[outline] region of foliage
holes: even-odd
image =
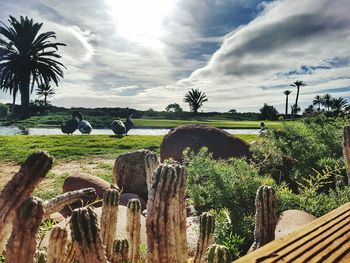
[[[47,99],[51,97],[55,94],[54,88],[50,85],[46,83],[45,84],[41,84],[38,86],[36,96],[37,94],[39,98],[44,97],[44,104],[47,105],[48,101]]]
[[[347,102],[344,98],[340,97],[338,98],[332,98],[330,101],[330,105],[335,115],[338,116],[339,114],[344,113],[345,107],[347,106]]]
[[[301,178],[306,178],[317,170],[319,171],[325,169],[325,163],[334,167],[343,164],[342,149],[341,143],[342,139],[342,130],[345,123],[345,119],[328,119],[321,115],[313,118],[307,118],[302,122],[285,123],[282,129],[274,130],[270,130],[267,135],[259,140],[259,143],[252,147],[253,155],[260,168],[265,171],[277,170],[281,170],[285,164],[284,159],[289,159],[298,161],[289,172],[289,177],[295,180],[301,180]]]
[[[166,107],[166,111],[168,112],[172,112],[176,113],[178,112],[182,112],[183,110],[180,106],[179,104],[175,103],[171,104],[170,104]]]
[[[217,161],[213,159],[212,154],[208,152],[208,148],[202,148],[197,155],[196,155],[188,149],[184,152],[187,174],[188,172],[188,195],[197,207],[205,209],[214,208],[229,208],[231,219],[235,222],[239,221],[245,214],[253,214],[255,210],[254,205],[256,190],[263,184],[272,184],[272,179],[265,177],[260,177],[257,170],[244,159],[234,159]]]
[[[202,92],[198,89],[191,89],[191,90],[187,92],[184,98],[184,102],[188,103],[190,107],[191,111],[192,111],[195,113],[197,113],[199,108],[201,108],[204,102],[208,101],[208,100],[204,92]]]
[[[0,89],[12,92],[14,97],[19,90],[21,93],[22,115],[27,117],[29,104],[30,94],[33,90],[34,84],[38,85],[52,81],[58,86],[59,79],[63,77],[63,71],[64,65],[55,59],[62,57],[57,54],[58,46],[65,46],[65,44],[51,42],[51,39],[56,38],[56,34],[52,31],[38,34],[43,24],[34,23],[32,19],[21,16],[19,21],[11,15],[8,21],[10,25],[9,27],[4,24],[0,27],[0,34],[3,37],[0,42]]]
[[[265,103],[263,107],[260,109],[261,115],[261,119],[264,120],[277,120],[278,115],[278,111],[272,106],[268,105]]]
[[[320,172],[317,171],[307,179],[304,179],[299,185],[298,194],[293,193],[285,184],[281,184],[278,188],[277,193],[278,208],[279,212],[291,209],[296,209],[305,211],[317,217],[319,217],[350,201],[350,188],[344,185],[344,179],[339,169],[331,169],[327,167]],[[337,178],[337,184],[335,188],[331,189],[327,192],[321,192],[325,185],[327,185],[334,177]]]

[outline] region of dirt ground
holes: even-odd
[[[62,176],[64,173],[64,178],[70,175],[79,174],[97,175],[106,174],[112,176],[111,172],[114,164],[114,159],[107,159],[96,157],[89,157],[89,158],[73,161],[65,162],[67,161],[55,161],[53,167],[50,171],[51,176]],[[15,163],[11,162],[0,162],[0,191],[8,181],[20,168],[20,164]]]

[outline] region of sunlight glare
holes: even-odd
[[[163,22],[173,7],[176,0],[106,0],[106,4],[111,8],[111,12],[115,21],[118,32],[121,36],[131,41],[146,45],[151,45],[160,44],[160,39],[164,33]]]

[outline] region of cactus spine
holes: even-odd
[[[65,206],[70,204],[87,196],[95,196],[96,198],[96,192],[94,188],[85,188],[80,190],[72,191],[68,192],[48,200],[44,202],[45,211],[44,218],[48,218],[52,213],[57,212],[63,209]]]
[[[24,200],[30,197],[36,186],[40,183],[52,166],[53,158],[43,152],[37,152],[28,157],[28,158],[22,165],[20,169],[4,187],[0,194],[0,255],[3,250],[11,231],[11,227],[13,219],[16,210]]]
[[[127,239],[117,239],[119,240],[115,240],[113,247],[113,252],[111,260],[112,263],[123,263],[128,261],[128,257],[129,245]]]
[[[21,205],[16,211],[16,216],[13,223],[13,227],[10,240],[7,249],[5,262],[15,263],[19,263],[24,262],[23,259],[27,263],[31,263],[35,261],[35,257],[37,241],[37,236],[38,230],[43,218],[44,210],[43,205],[41,200],[33,198],[29,198],[21,204]]]
[[[79,263],[107,263],[105,252],[100,236],[100,231],[97,222],[97,218],[95,213],[89,208],[81,208],[73,210],[73,211],[70,223],[71,228],[71,232],[73,243],[74,248],[76,252],[76,258]]]
[[[261,186],[257,191],[255,203],[256,209],[255,221],[254,242],[252,249],[254,250],[262,246],[275,239],[275,230],[277,222],[276,200],[276,196],[275,192],[273,188],[269,186]]]
[[[58,226],[53,228],[50,234],[48,248],[48,252],[47,263],[63,263],[65,257],[68,238],[68,234],[66,229]]]
[[[137,199],[132,199],[128,201],[127,206],[127,238],[129,246],[129,259],[131,263],[135,263],[140,262],[140,238],[141,222],[140,224],[141,216],[141,204],[139,200]]]
[[[343,153],[346,166],[347,170],[348,184],[350,187],[350,126],[345,126],[343,132]]]
[[[213,215],[209,213],[203,213],[200,217],[200,229],[199,236],[197,244],[197,247],[194,259],[194,263],[203,263],[205,258],[205,254],[209,246],[212,244],[213,240],[213,235],[215,227],[215,220]]]
[[[101,226],[101,237],[104,244],[106,248],[106,254],[108,259],[111,259],[113,247],[113,243],[115,239],[116,235],[118,216],[118,208],[120,196],[119,190],[112,188],[106,190],[104,194],[102,210],[100,226]]]
[[[186,225],[185,190],[185,183],[186,177],[184,168],[176,163],[171,165],[167,164],[162,164],[155,170],[153,178],[152,186],[149,193],[149,198],[147,206],[147,216],[146,220],[147,236],[147,262],[165,262],[182,263],[187,262],[187,248]]]
[[[208,249],[206,257],[206,262],[211,263],[229,263],[230,261],[229,251],[227,247],[220,245],[216,244],[212,244]]]

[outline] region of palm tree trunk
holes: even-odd
[[[15,114],[15,104],[16,98],[16,94],[14,91],[13,97],[12,110],[11,108],[12,114]]]
[[[47,106],[47,96],[49,95],[45,94],[44,97],[44,105]]]
[[[25,78],[21,87],[21,117],[23,118],[27,118],[29,115],[29,110],[30,92],[30,75],[28,74],[29,75]]]
[[[298,85],[297,88],[297,93],[295,103],[295,110],[298,106],[299,91],[300,87]],[[292,112],[292,117],[294,114],[294,112]]]
[[[285,112],[285,116],[287,119],[288,113],[288,95],[286,95],[286,101]]]

